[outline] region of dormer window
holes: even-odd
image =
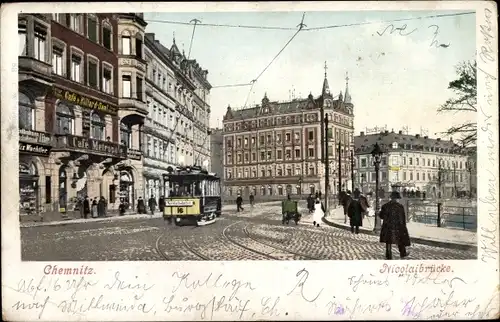
[[[392,148],[395,149],[399,148],[398,147],[398,143],[397,142],[393,142],[392,144]]]

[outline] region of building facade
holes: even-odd
[[[119,177],[119,191],[120,201],[125,203],[129,209],[135,209],[138,197],[144,197],[143,163],[142,148],[142,133],[144,128],[145,118],[148,113],[145,89],[147,64],[146,66],[144,42],[146,23],[143,19],[143,13],[119,13],[117,25],[118,39],[117,49],[118,57],[118,66],[117,75],[120,85],[118,89],[119,107],[118,115],[120,119],[120,143],[128,148],[127,159],[119,162],[114,168]]]
[[[356,186],[366,193],[375,191],[375,184],[376,176],[371,151],[377,142],[384,152],[380,166],[379,181],[381,192],[385,194],[391,191],[396,187],[400,190],[425,192],[426,196],[431,198],[440,196],[449,198],[459,195],[465,195],[469,190],[470,174],[467,169],[469,158],[462,148],[451,140],[433,139],[426,136],[402,134],[403,132],[386,131],[369,135],[362,132],[354,138],[355,150]]]
[[[117,53],[117,16],[112,14],[65,14],[19,14],[19,121],[20,143],[20,178],[21,212],[67,212],[73,209],[78,198],[105,196],[111,208],[116,201],[117,178],[112,166],[127,158],[127,148],[119,143],[118,86],[116,74],[118,64]]]
[[[210,160],[210,171],[216,173],[221,179],[221,187],[223,187],[224,173],[224,168],[223,163],[224,159],[223,152],[223,130],[219,128],[212,128],[210,136],[210,151],[211,155]]]
[[[250,194],[262,199],[279,199],[288,194],[299,195],[325,191],[325,173],[324,160],[330,164],[330,193],[336,194],[338,180],[347,180],[349,171],[349,153],[353,147],[352,142],[354,113],[347,85],[345,99],[341,93],[335,97],[331,94],[325,72],[322,95],[315,99],[311,93],[306,99],[295,99],[285,102],[273,102],[265,95],[260,105],[250,108],[234,110],[229,106],[223,120],[224,194],[226,198],[236,197],[237,193],[247,198]],[[324,147],[324,119],[326,114],[329,119],[328,134],[328,152]],[[339,141],[341,146],[341,174],[335,171],[338,158],[337,145]]]
[[[211,87],[207,80],[207,71],[200,68],[196,61],[187,59],[183,53],[181,54],[174,40],[170,49],[166,48],[156,39],[154,34],[147,33],[145,39],[145,58],[147,62],[146,85],[146,105],[149,112],[145,119],[144,128],[142,132],[144,160],[144,193],[146,198],[153,196],[157,197],[162,195],[167,196],[169,192],[169,184],[162,179],[169,166],[186,165],[201,165],[208,166],[207,161],[210,157],[207,136],[210,113],[209,102],[209,91]]]

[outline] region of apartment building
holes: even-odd
[[[331,95],[327,78],[325,74],[321,96],[315,99],[311,93],[306,99],[295,99],[283,102],[272,101],[265,95],[260,105],[243,109],[232,109],[229,105],[223,120],[224,193],[227,198],[240,194],[245,197],[252,194],[259,198],[282,198],[288,194],[299,195],[325,191],[325,168],[323,163],[327,160],[330,164],[331,177],[329,184],[331,193],[337,193],[337,180],[348,180],[350,171],[349,153],[353,147],[352,143],[354,114],[347,82],[345,97],[341,93],[337,96]],[[335,170],[338,158],[337,145],[339,141],[341,145],[341,173]],[[328,132],[324,130],[324,118],[329,117]],[[325,136],[321,133],[327,133],[328,151],[324,148]]]
[[[359,136],[354,136],[355,151],[356,185],[362,188],[364,192],[374,192],[376,176],[371,152],[375,143],[379,144],[384,152],[381,160],[379,176],[381,192],[386,193],[391,191],[395,187],[401,190],[425,192],[427,197],[438,197],[440,192],[442,197],[451,197],[469,191],[470,175],[468,170],[469,156],[461,146],[451,140],[434,139],[427,136],[405,134],[401,132],[385,131],[380,133],[368,134],[361,132]]]

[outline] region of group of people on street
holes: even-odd
[[[160,196],[157,203],[155,196],[154,195],[149,198],[148,203],[148,207],[151,214],[152,216],[157,209],[158,206],[158,210],[162,213],[163,213],[165,206],[165,198],[164,196]],[[138,198],[137,207],[137,213],[140,214],[147,214],[146,205],[144,199],[141,197]]]
[[[238,194],[236,199],[237,211],[238,212],[243,211],[244,209],[242,206],[243,202],[243,198],[242,198],[241,194]],[[249,199],[250,206],[252,207],[254,206],[255,198],[253,194],[250,194]]]
[[[400,258],[404,258],[409,255],[405,247],[411,246],[409,234],[406,223],[405,207],[399,201],[402,195],[397,191],[393,191],[390,196],[390,200],[382,206],[378,215],[382,221],[382,225],[380,233],[380,242],[385,243],[386,247],[385,255],[388,260],[392,260],[392,245],[397,245],[400,254]],[[364,218],[369,211],[370,205],[367,198],[357,189],[352,193],[349,191],[340,194],[340,200],[344,210],[345,217],[349,219],[352,234],[359,234],[359,227],[362,227]]]
[[[91,200],[86,195],[85,198],[79,201],[80,217],[86,219],[90,217],[92,218],[107,217],[107,201],[102,195],[99,199],[95,198]]]

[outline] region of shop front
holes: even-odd
[[[44,166],[47,162],[47,159],[50,154],[52,146],[52,136],[47,133],[23,129],[19,129],[19,180],[20,212],[21,215],[36,214],[40,213],[42,209],[42,199],[44,196],[46,200],[50,200],[50,191],[41,191],[41,188],[51,184],[50,179],[43,175]]]

